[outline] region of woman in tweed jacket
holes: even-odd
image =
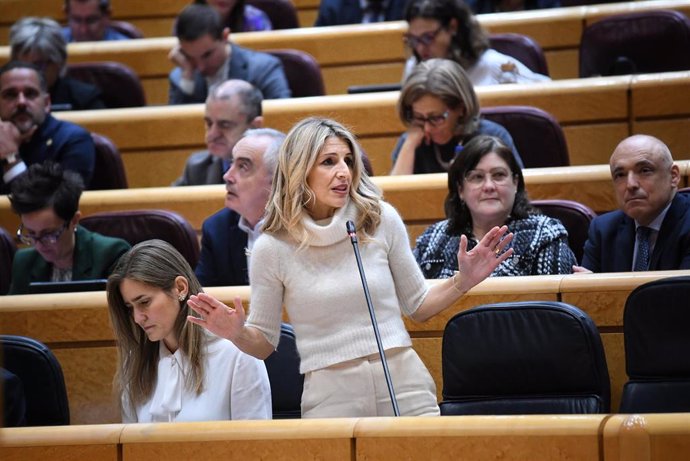
[[[469,142],[451,165],[448,175],[449,192],[445,202],[446,219],[431,226],[417,239],[414,255],[426,278],[430,279],[451,277],[458,269],[456,256],[461,235],[465,234],[469,241],[468,249],[472,247],[481,239],[488,229],[505,224],[514,235],[512,243],[514,254],[502,263],[493,271],[492,276],[561,274],[570,273],[577,260],[568,245],[567,232],[560,221],[543,215],[530,205],[526,192],[522,172],[510,150],[497,138],[489,136],[477,136]]]

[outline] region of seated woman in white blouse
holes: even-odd
[[[149,240],[136,245],[120,259],[108,280],[107,289],[109,311],[118,345],[119,366],[115,381],[117,390],[122,396],[123,422],[156,422],[252,419],[271,419],[272,411],[270,386],[265,366],[262,361],[243,353],[231,342],[211,334],[204,329],[186,321],[187,315],[195,315],[187,305],[188,296],[199,294],[202,289],[191,268],[182,255],[168,243],[160,240]]]

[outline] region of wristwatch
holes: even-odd
[[[0,165],[4,165],[2,166],[13,164],[17,162],[18,158],[18,152],[13,152],[4,158],[0,160]]]

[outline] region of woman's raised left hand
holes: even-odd
[[[461,236],[458,254],[459,287],[462,292],[466,292],[491,274],[498,265],[513,255],[513,248],[508,248],[513,238],[513,234],[509,232],[506,225],[492,228],[471,251],[467,252],[468,241],[465,235]]]

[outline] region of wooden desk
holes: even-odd
[[[570,153],[570,165],[608,164],[609,156],[619,141],[631,133],[631,110],[629,102],[632,82],[630,76],[579,80],[564,80],[543,84],[482,87],[477,90],[482,106],[531,105],[542,108],[554,115],[563,128]],[[82,125],[89,130],[111,138],[121,151],[130,187],[167,186],[181,174],[186,160],[191,152],[204,149],[203,104],[169,107],[153,107],[56,113],[56,117]],[[388,92],[357,95],[342,95],[284,100],[270,100],[263,103],[265,125],[287,132],[298,121],[309,116],[331,117],[350,127],[360,140],[371,161],[375,173],[379,175],[387,174],[392,165],[391,154],[404,127],[398,118],[395,108],[399,92]],[[690,79],[690,71],[664,81],[674,89],[682,89]],[[688,158],[688,151],[684,148],[674,152],[676,159]],[[653,119],[663,118],[667,124],[675,119],[666,115],[652,115]]]
[[[185,217],[199,233],[206,218],[224,206],[224,185],[208,185],[206,186],[170,187],[83,192],[80,202],[80,209],[83,215],[106,211],[131,210],[159,208],[173,210]],[[560,167],[523,170],[528,194],[531,199],[570,199],[585,204],[597,212],[613,210],[618,206],[613,192],[608,165],[594,165],[582,167]],[[411,242],[429,225],[445,218],[443,205],[447,192],[447,176],[443,173],[434,174],[399,176],[377,176],[372,179],[382,190],[385,199],[399,211],[405,222]],[[19,226],[19,217],[12,212],[8,196],[0,196],[0,225],[11,232]],[[682,179],[681,186],[686,186],[688,161],[680,161]]]
[[[400,81],[406,54],[402,42],[402,35],[408,29],[404,20],[366,25],[352,25],[250,33],[232,33],[233,41],[253,49],[295,48],[310,52],[322,66],[328,95],[345,93],[348,86],[376,83],[391,83]],[[690,0],[647,0],[610,4],[478,15],[478,20],[491,32],[517,32],[531,36],[543,47],[551,75],[555,79],[578,78],[578,59],[580,38],[584,26],[603,17],[626,12],[668,8],[690,15]],[[115,18],[128,20],[143,29],[146,37],[167,37],[139,40],[130,45],[119,42],[113,46],[105,43],[69,44],[70,61],[116,60],[131,65],[142,79],[149,104],[163,104],[167,102],[167,75],[171,68],[166,56],[177,40],[170,36],[174,16],[188,2],[181,0],[163,3],[153,1],[143,4],[127,0],[114,0],[113,7]],[[27,14],[26,0],[5,0],[3,6],[7,11],[0,20],[0,43],[6,43],[7,28],[18,18]],[[31,15],[62,18],[61,7],[51,0],[32,0]],[[318,6],[318,0],[298,0],[296,3],[303,27],[313,24]],[[0,47],[0,64],[7,59],[8,49]]]
[[[603,432],[603,453],[605,461],[685,461],[690,450],[690,413],[677,413],[675,414],[653,414],[613,415],[606,421]]]
[[[53,351],[62,365],[67,387],[73,424],[111,423],[120,421],[119,405],[111,395],[111,385],[116,366],[116,355],[113,334],[108,322],[105,292],[71,294],[10,296],[0,297],[0,334],[15,334],[33,337],[47,344]],[[622,309],[628,294],[636,287],[649,281],[671,276],[690,275],[690,271],[662,271],[642,273],[573,275],[492,278],[485,280],[447,310],[423,324],[404,319],[413,342],[413,346],[429,370],[436,383],[438,399],[441,400],[442,383],[441,364],[441,344],[443,332],[448,319],[460,311],[485,303],[533,300],[567,301],[587,312],[600,329],[610,375],[613,412],[618,408],[622,387],[627,378],[625,374],[625,359],[622,338]],[[238,295],[246,305],[250,296],[250,287],[211,287],[206,290],[226,303],[230,303]]]

